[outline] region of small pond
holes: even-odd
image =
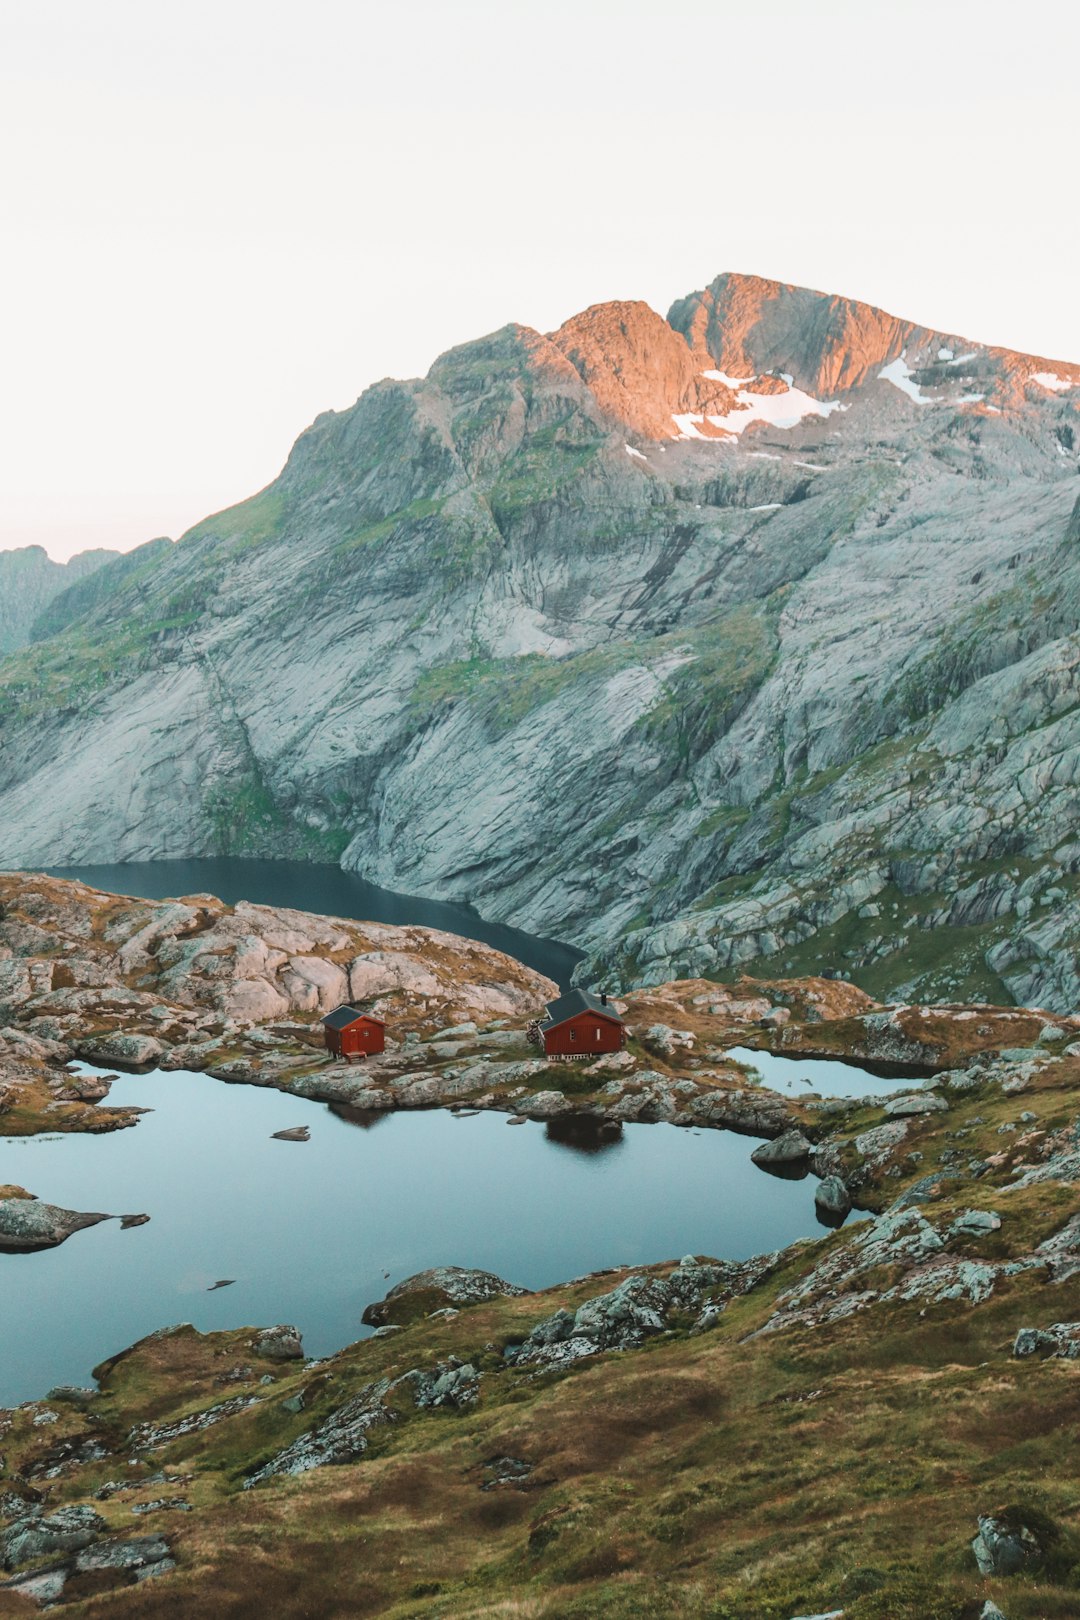
[[[766,1086],[794,1098],[815,1093],[823,1097],[856,1099],[918,1089],[930,1081],[925,1071],[905,1074],[876,1072],[870,1068],[838,1060],[779,1055],[749,1048],[733,1047],[722,1054],[727,1058],[753,1068],[761,1077]]]
[[[109,892],[154,900],[196,893],[212,893],[231,905],[240,900],[353,919],[436,928],[483,942],[507,953],[566,988],[582,953],[570,946],[481,918],[470,906],[409,896],[381,888],[335,865],[296,861],[218,857],[48,868],[52,875],[81,881]]]
[[[458,1118],[443,1110],[372,1117],[262,1089],[229,1085],[192,1072],[158,1072],[116,1080],[109,1103],[151,1107],[136,1126],[102,1136],[74,1135],[0,1139],[0,1183],[19,1183],[47,1201],[78,1210],[151,1215],[150,1223],[123,1231],[116,1220],[77,1233],[56,1250],[0,1256],[0,1406],[39,1396],[56,1383],[88,1383],[93,1365],[155,1328],[186,1320],[205,1330],[289,1322],[301,1328],[309,1355],[325,1355],[362,1336],[361,1310],[406,1276],[439,1263],[482,1267],[526,1286],[542,1288],[604,1266],[656,1262],[690,1252],[739,1259],[817,1234],[813,1181],[787,1182],[764,1175],[749,1161],[755,1140],[721,1131],[642,1125],[599,1131],[565,1121],[509,1126],[505,1115],[490,1112]],[[271,1140],[271,1133],[303,1124],[312,1130],[307,1144]]]

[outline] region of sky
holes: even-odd
[[[516,320],[548,331],[591,302],[642,297],[660,311],[724,270],[746,271],[861,298],[929,326],[1057,358],[1080,360],[1075,64],[1080,56],[1080,11],[1060,0],[758,0],[409,0],[0,0],[0,549],[40,543],[59,561],[95,545],[124,550],[160,534],[173,535],[270,482],[299,432],[322,410],[344,408],[380,376],[421,376],[442,350]]]

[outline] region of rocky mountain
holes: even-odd
[[[578,944],[613,985],[706,974],[845,971],[876,996],[1013,998],[1067,1011],[1080,998],[1077,791],[1080,769],[1079,368],[916,326],[860,303],[745,276],[723,275],[661,316],[640,302],[594,306],[548,336],[515,325],[441,356],[423,381],[377,383],[349,410],[320,417],[297,442],[279,479],[249,501],[98,572],[92,599],[68,592],[30,645],[0,664],[0,863],[19,866],[222,853],[317,855],[402,891],[471,902],[482,914]]]
[[[83,552],[63,564],[52,561],[42,547],[33,545],[12,551],[0,551],[0,654],[5,654],[27,644],[32,638],[35,624],[57,598],[76,586],[84,583],[105,564],[119,554],[101,549]]]

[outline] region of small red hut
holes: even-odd
[[[592,1057],[620,1050],[626,1045],[626,1028],[605,993],[598,996],[575,988],[547,1006],[547,1017],[539,1024],[547,1058],[563,1060]]]
[[[323,1022],[326,1049],[337,1057],[351,1060],[355,1057],[361,1058],[383,1052],[385,1045],[385,1021],[348,1005],[343,1005],[324,1017]]]

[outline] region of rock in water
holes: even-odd
[[[751,1153],[751,1159],[757,1165],[763,1167],[796,1164],[802,1161],[807,1161],[813,1149],[812,1143],[797,1128],[784,1132],[773,1140],[765,1142]]]
[[[271,1139],[292,1142],[306,1142],[310,1140],[310,1128],[306,1126],[299,1126],[281,1130],[273,1133]]]
[[[841,1224],[851,1208],[851,1197],[845,1184],[839,1176],[831,1175],[822,1180],[815,1191],[815,1204],[818,1218],[823,1224],[835,1226]]]

